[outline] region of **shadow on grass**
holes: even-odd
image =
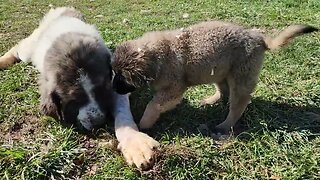
[[[262,129],[272,131],[282,130],[287,132],[296,131],[308,131],[316,136],[320,134],[320,108],[316,106],[296,106],[288,104],[268,101],[258,98],[253,98],[252,103],[248,105],[247,109],[237,124],[234,129],[234,134],[239,136],[242,132],[253,133],[259,133]],[[161,115],[160,120],[151,129],[146,131],[150,135],[159,140],[164,134],[170,138],[174,137],[177,135],[187,135],[200,134],[204,136],[211,136],[213,129],[226,118],[228,111],[228,104],[221,102],[214,105],[210,105],[203,107],[196,105],[191,105],[185,98],[176,108]],[[138,123],[148,102],[152,99],[149,91],[145,90],[142,92],[131,94],[131,108],[136,122]]]

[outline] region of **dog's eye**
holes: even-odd
[[[66,122],[71,123],[76,123],[77,119],[77,117],[79,110],[79,104],[75,101],[69,101],[65,106],[63,110],[64,115],[65,119]]]

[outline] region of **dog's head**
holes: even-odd
[[[142,49],[136,48],[132,45],[130,41],[118,46],[114,53],[114,58],[112,63],[112,67],[115,74],[112,82],[113,88],[117,93],[122,94],[126,94],[135,91],[136,89],[146,85],[153,79],[155,72],[152,71],[153,67],[153,63],[152,56],[151,52],[146,50],[147,48]]]
[[[111,82],[112,77],[111,58],[111,53],[99,40],[79,34],[68,34],[57,40],[47,54],[45,64],[45,71],[42,73],[44,77],[40,85],[41,91],[41,101],[42,111],[47,115],[57,118],[66,123],[70,123],[80,125],[86,129],[90,130],[95,127],[106,124],[106,118],[111,118],[112,112],[112,103],[113,105]]]

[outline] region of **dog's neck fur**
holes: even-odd
[[[140,52],[144,54],[143,55],[144,60],[148,62],[146,67],[144,70],[144,74],[147,78],[152,80],[146,82],[146,85],[153,87],[153,84],[159,84],[159,81],[161,81],[161,76],[164,71],[166,71],[163,66],[169,63],[176,63],[176,57],[178,61],[183,63],[184,59],[184,52],[182,52],[180,46],[185,44],[180,44],[186,42],[181,42],[181,40],[176,37],[177,32],[167,33],[169,32],[154,32],[160,35],[152,35],[153,38],[148,37],[148,36],[140,38],[136,43],[136,47],[142,47]],[[171,40],[177,38],[177,41],[173,41]],[[177,33],[180,34],[180,32]]]
[[[174,53],[175,52],[171,49],[169,40],[164,38],[165,39],[151,39],[151,40],[147,42],[142,42],[145,44],[142,50],[143,56],[144,60],[147,62],[146,67],[143,72],[143,76],[145,76],[147,80],[146,85],[152,86],[153,82],[158,80],[160,73],[161,73],[162,63],[166,63],[165,60],[169,55],[170,54]]]

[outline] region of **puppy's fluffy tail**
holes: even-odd
[[[309,33],[314,32],[320,30],[316,28],[308,25],[292,25],[281,31],[279,35],[273,38],[271,37],[265,37],[264,40],[266,44],[268,49],[273,50],[277,49],[283,46],[284,46],[290,42],[290,40],[298,36]]]

